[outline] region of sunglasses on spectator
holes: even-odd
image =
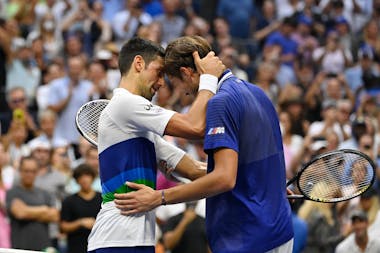
[[[26,98],[24,97],[20,97],[22,98],[15,98],[10,101],[11,103],[16,104],[25,102]]]

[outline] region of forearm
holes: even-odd
[[[203,138],[205,129],[206,121],[206,107],[209,100],[213,95],[213,93],[207,90],[201,90],[198,94],[190,109],[187,114],[182,114],[176,113],[169,122],[165,130],[165,135],[169,135],[189,139],[199,139]]]
[[[50,105],[47,107],[57,113],[62,112],[60,111],[64,110],[68,103],[70,99],[70,97],[67,98],[60,102],[54,105]]]
[[[165,248],[170,250],[177,246],[178,243],[181,239],[186,229],[187,225],[187,223],[183,220],[182,219],[175,229],[164,234],[163,239],[164,244]]]
[[[165,200],[167,204],[172,204],[192,201],[213,196],[224,192],[233,189],[227,182],[221,173],[215,173],[211,172],[206,176],[199,178],[191,183],[179,185],[165,190],[164,193]],[[157,205],[161,205],[161,192],[158,192]]]
[[[184,155],[183,157],[177,165],[175,169],[175,172],[184,177],[189,179],[193,181],[202,176],[206,175],[206,168],[204,167],[204,163],[199,162],[195,160],[188,155]]]
[[[46,214],[47,207],[45,206],[26,206],[22,208],[12,207],[11,206],[11,211],[12,215],[21,220],[37,220],[41,217]]]
[[[77,219],[77,220],[69,222],[70,221],[61,221],[60,226],[61,231],[65,233],[70,233],[75,231],[81,228],[82,226],[81,219]]]

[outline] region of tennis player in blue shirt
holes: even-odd
[[[137,191],[124,194],[115,194],[115,202],[122,214],[129,215],[150,210],[160,205],[191,201],[207,197],[206,212],[206,228],[211,250],[215,253],[262,253],[266,252],[275,253],[291,253],[293,246],[293,232],[290,206],[286,196],[286,187],[285,170],[282,141],[277,114],[272,104],[263,91],[255,85],[241,80],[234,76],[230,71],[226,71],[219,81],[219,89],[215,96],[210,100],[207,107],[205,140],[204,148],[208,155],[208,167],[206,175],[197,179],[190,183],[159,191],[154,190],[146,186],[127,182],[128,186],[137,189]],[[198,74],[195,69],[191,53],[195,50],[189,46],[184,36],[169,44],[165,58],[165,70],[171,82],[176,85],[182,82],[195,91],[197,84],[194,80]]]

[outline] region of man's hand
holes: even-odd
[[[216,54],[212,51],[208,53],[205,57],[201,59],[197,51],[196,50],[193,54],[194,62],[198,72],[201,74],[209,74],[218,77],[223,73],[226,68],[226,67],[218,57],[214,55]]]
[[[131,188],[136,189],[137,191],[126,193],[118,194],[114,194],[116,207],[121,210],[121,214],[126,215],[130,215],[142,212],[150,211],[160,205],[161,205],[161,195],[160,191],[156,191],[149,187],[142,184],[133,183],[131,182],[127,182],[126,185]]]
[[[92,229],[93,226],[95,222],[95,219],[92,217],[88,217],[84,218],[81,218],[80,221],[81,226],[87,229]]]

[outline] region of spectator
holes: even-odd
[[[4,179],[4,175],[8,172],[5,170],[9,170],[6,165],[6,153],[2,144],[0,142],[0,248],[9,248],[11,247],[10,238],[10,225],[8,222],[6,208],[5,200],[6,192],[10,187],[10,186]],[[12,167],[11,170],[13,170]]]
[[[289,66],[293,66],[294,61],[297,54],[298,46],[297,41],[293,40],[291,36],[294,31],[296,26],[296,22],[293,17],[288,17],[283,20],[279,31],[272,33],[268,38],[264,47],[264,51],[271,51],[277,48],[273,46],[279,46],[281,50],[280,49],[281,55],[281,63]]]
[[[100,209],[101,203],[102,202],[101,193],[94,191],[92,187],[91,187],[95,177],[94,171],[87,164],[82,164],[75,169],[73,173],[73,177],[80,187],[80,190],[76,193],[65,198],[62,204],[60,227],[62,231],[67,234],[67,253],[87,253],[87,239],[95,222],[95,218]]]
[[[1,112],[4,112],[7,108],[7,106],[5,102],[5,92],[7,76],[7,62],[8,64],[11,57],[11,48],[12,38],[7,28],[7,21],[4,19],[0,18],[0,107]]]
[[[351,124],[351,138],[350,138],[343,142],[339,144],[339,149],[358,149],[358,142],[361,136],[363,135],[367,132],[368,126],[367,128],[367,124],[364,119],[365,118],[360,117],[355,119],[354,119]]]
[[[19,166],[19,162],[22,156],[27,155],[29,150],[27,145],[25,144],[27,140],[27,129],[25,125],[20,122],[14,121],[13,121],[8,131],[5,135],[2,136],[2,142],[6,151],[9,153],[9,157],[11,166],[18,168]]]
[[[35,65],[30,44],[25,41],[26,40],[19,38],[15,43],[15,48],[13,49],[14,55],[13,59],[8,63],[7,70],[7,75],[6,86],[7,92],[13,88],[18,87],[24,87],[29,102],[32,102],[35,98],[35,93],[41,77],[41,70]]]
[[[367,253],[380,251],[380,240],[368,235],[368,228],[369,224],[367,215],[362,211],[357,211],[352,214],[351,218],[354,234],[355,235],[349,237],[338,245],[335,252],[337,253],[350,252],[356,253],[357,252],[365,252]]]
[[[84,63],[81,57],[70,57],[68,60],[68,71],[67,76],[53,81],[51,83],[49,95],[49,104],[48,108],[59,114],[55,131],[56,136],[63,138],[75,147],[78,144],[79,134],[73,122],[77,111],[83,104],[89,100],[90,91],[92,88],[92,83],[82,78],[82,76],[84,69]]]
[[[163,0],[162,2],[164,13],[155,17],[155,20],[162,24],[162,43],[165,45],[176,38],[181,36],[186,23],[186,20],[182,17],[176,14],[178,12],[180,5],[180,0]]]
[[[65,60],[69,61],[68,60],[73,57],[79,57],[81,58],[83,62],[87,62],[89,55],[86,54],[84,46],[84,38],[76,34],[70,34],[65,40],[64,50]],[[69,65],[68,62],[65,62],[66,65]]]
[[[36,139],[30,142],[29,145],[31,152],[31,156],[36,159],[38,165],[38,169],[37,176],[35,179],[35,185],[48,192],[52,197],[54,206],[59,210],[62,201],[66,193],[64,192],[66,181],[65,175],[53,168],[51,162],[51,151],[52,147],[48,142]],[[59,234],[58,225],[55,221],[49,224],[49,234],[52,241],[51,245],[57,248],[58,246],[58,232]]]
[[[52,167],[64,175],[65,175],[65,182],[68,183],[72,176],[71,162],[70,161],[68,151],[68,147],[63,145],[64,146],[56,146],[54,147],[52,152],[51,161]]]
[[[272,64],[268,62],[264,62],[258,66],[255,83],[263,90],[270,99],[275,106],[278,104],[278,99],[280,92],[280,88],[275,79],[277,70],[275,65]]]
[[[63,69],[61,65],[57,63],[51,63],[47,68],[47,69],[42,78],[42,85],[41,85],[37,88],[36,97],[37,106],[39,111],[41,111],[46,110],[48,106],[49,86],[50,82],[56,79],[61,78],[65,75],[64,74]]]
[[[247,0],[242,0],[237,4],[228,0],[221,0],[218,2],[217,11],[216,9],[217,16],[222,17],[228,21],[230,27],[230,31],[231,35],[234,39],[248,39],[252,30],[251,23],[255,14],[255,9],[254,2]]]
[[[284,149],[284,154],[286,169],[286,173],[287,179],[291,179],[294,175],[293,171],[291,170],[290,166],[292,163],[294,158],[301,150],[303,143],[303,138],[300,136],[291,132],[292,124],[289,113],[286,111],[283,111],[279,112],[279,117],[281,130]]]
[[[232,38],[229,31],[230,29],[229,25],[226,19],[219,17],[214,20],[213,21],[213,28],[215,33],[214,40],[212,44],[213,47],[218,54],[223,48],[231,45],[232,43]]]
[[[152,17],[147,13],[143,11],[142,7],[141,0],[129,0],[125,2],[126,8],[116,13],[112,21],[112,28],[114,33],[116,37],[116,42],[119,46],[125,41],[133,37],[136,33],[139,25],[147,25],[152,22]]]
[[[239,78],[243,80],[248,81],[248,74],[242,69],[238,66],[238,56],[239,58],[238,52],[234,47],[230,46],[227,46],[223,48],[219,54],[219,56],[224,64],[225,64],[226,68],[230,69],[233,74]]]
[[[186,203],[186,207],[185,211],[177,215],[170,218],[163,227],[163,241],[165,248],[169,250],[173,253],[190,253],[194,252],[201,253],[205,253],[209,252],[205,228],[205,219],[202,217],[196,214],[195,210],[194,210],[196,203],[190,202]]]
[[[60,28],[58,25],[59,24],[52,13],[46,13],[42,18],[40,23],[39,30],[36,32],[39,33],[42,38],[43,42],[43,46],[46,53],[47,60],[50,62],[56,57],[60,56],[63,52],[63,40]]]
[[[27,131],[27,138],[30,139],[38,134],[38,130],[36,122],[37,122],[35,112],[28,110],[28,103],[29,101],[24,88],[20,87],[14,87],[7,92],[7,103],[10,110],[0,115],[1,127],[1,133],[3,134],[7,133],[13,121],[17,121],[22,124],[25,124]]]
[[[83,162],[83,163],[80,164],[85,164],[92,169],[94,173],[94,177],[92,185],[92,187],[95,191],[100,192],[102,191],[100,179],[99,174],[99,162],[98,157],[97,148],[91,145],[86,149],[86,150]],[[68,187],[68,191],[73,194],[74,193],[78,192],[80,188],[78,184],[74,181],[76,180],[72,180],[70,181]]]
[[[380,73],[374,61],[374,53],[370,47],[363,47],[358,50],[358,58],[359,62],[356,65],[345,70],[346,79],[350,88],[355,94],[360,88],[364,86],[364,82],[363,78],[365,75],[368,76],[376,77],[380,76]]]
[[[111,90],[110,90],[107,78],[105,66],[98,61],[95,61],[91,62],[88,68],[88,80],[93,83],[92,89],[90,92],[90,100],[101,99],[109,99],[111,96]]]
[[[300,15],[298,18],[298,23],[296,29],[296,30],[291,36],[291,37],[298,45],[298,53],[297,58],[298,60],[303,62],[310,63],[312,62],[312,56],[313,52],[319,45],[319,44],[316,38],[311,34],[312,30],[313,20],[309,17],[305,15]]]
[[[298,212],[299,217],[307,222],[308,226],[308,234],[307,243],[305,248],[305,252],[312,253],[332,253],[338,243],[344,239],[344,235],[340,233],[338,220],[334,216],[334,208],[333,204],[329,203],[321,203],[310,201],[305,201],[300,208]],[[329,187],[325,185],[319,187]]]
[[[110,23],[102,18],[103,10],[104,6],[101,1],[95,1],[92,5],[88,15],[89,15],[89,19],[85,20],[84,27],[85,31],[88,37],[87,46],[87,51],[88,55],[92,56],[98,51],[107,43],[111,41],[112,35],[112,29]]]
[[[352,56],[350,52],[345,50],[340,42],[340,39],[336,31],[330,31],[327,35],[326,43],[325,45],[314,50],[313,54],[313,58],[314,62],[320,66],[320,70],[327,73],[331,73],[338,74],[344,71],[345,68],[350,66],[352,62]]]
[[[341,44],[344,51],[351,51],[353,47],[353,42],[354,38],[350,31],[350,26],[347,20],[342,16],[338,16],[334,21],[335,24],[334,28],[337,32],[340,39]]]
[[[76,167],[85,162],[85,156],[88,150],[90,149],[91,145],[83,136],[81,136],[79,137],[78,146],[78,157],[71,157],[72,161],[72,169],[76,168]],[[75,159],[72,159],[73,158]]]
[[[6,199],[6,204],[11,223],[11,243],[12,248],[40,251],[51,245],[48,227],[48,222],[57,222],[59,218],[58,210],[54,207],[52,197],[48,192],[34,186],[36,177],[38,172],[38,163],[33,157],[25,157],[21,159],[20,166],[20,184],[14,186],[7,192]]]
[[[256,26],[255,31],[253,35],[255,39],[259,44],[259,49],[262,49],[265,43],[268,36],[274,32],[280,27],[281,23],[277,18],[276,15],[276,10],[275,3],[271,0],[265,0],[262,5],[262,9],[260,13],[259,11],[257,14]]]
[[[67,141],[66,140],[55,135],[54,132],[56,127],[57,115],[54,111],[48,109],[46,110],[40,110],[38,117],[39,119],[40,131],[40,135],[31,141],[36,140],[49,143],[51,147],[59,145],[62,143],[67,143]]]

